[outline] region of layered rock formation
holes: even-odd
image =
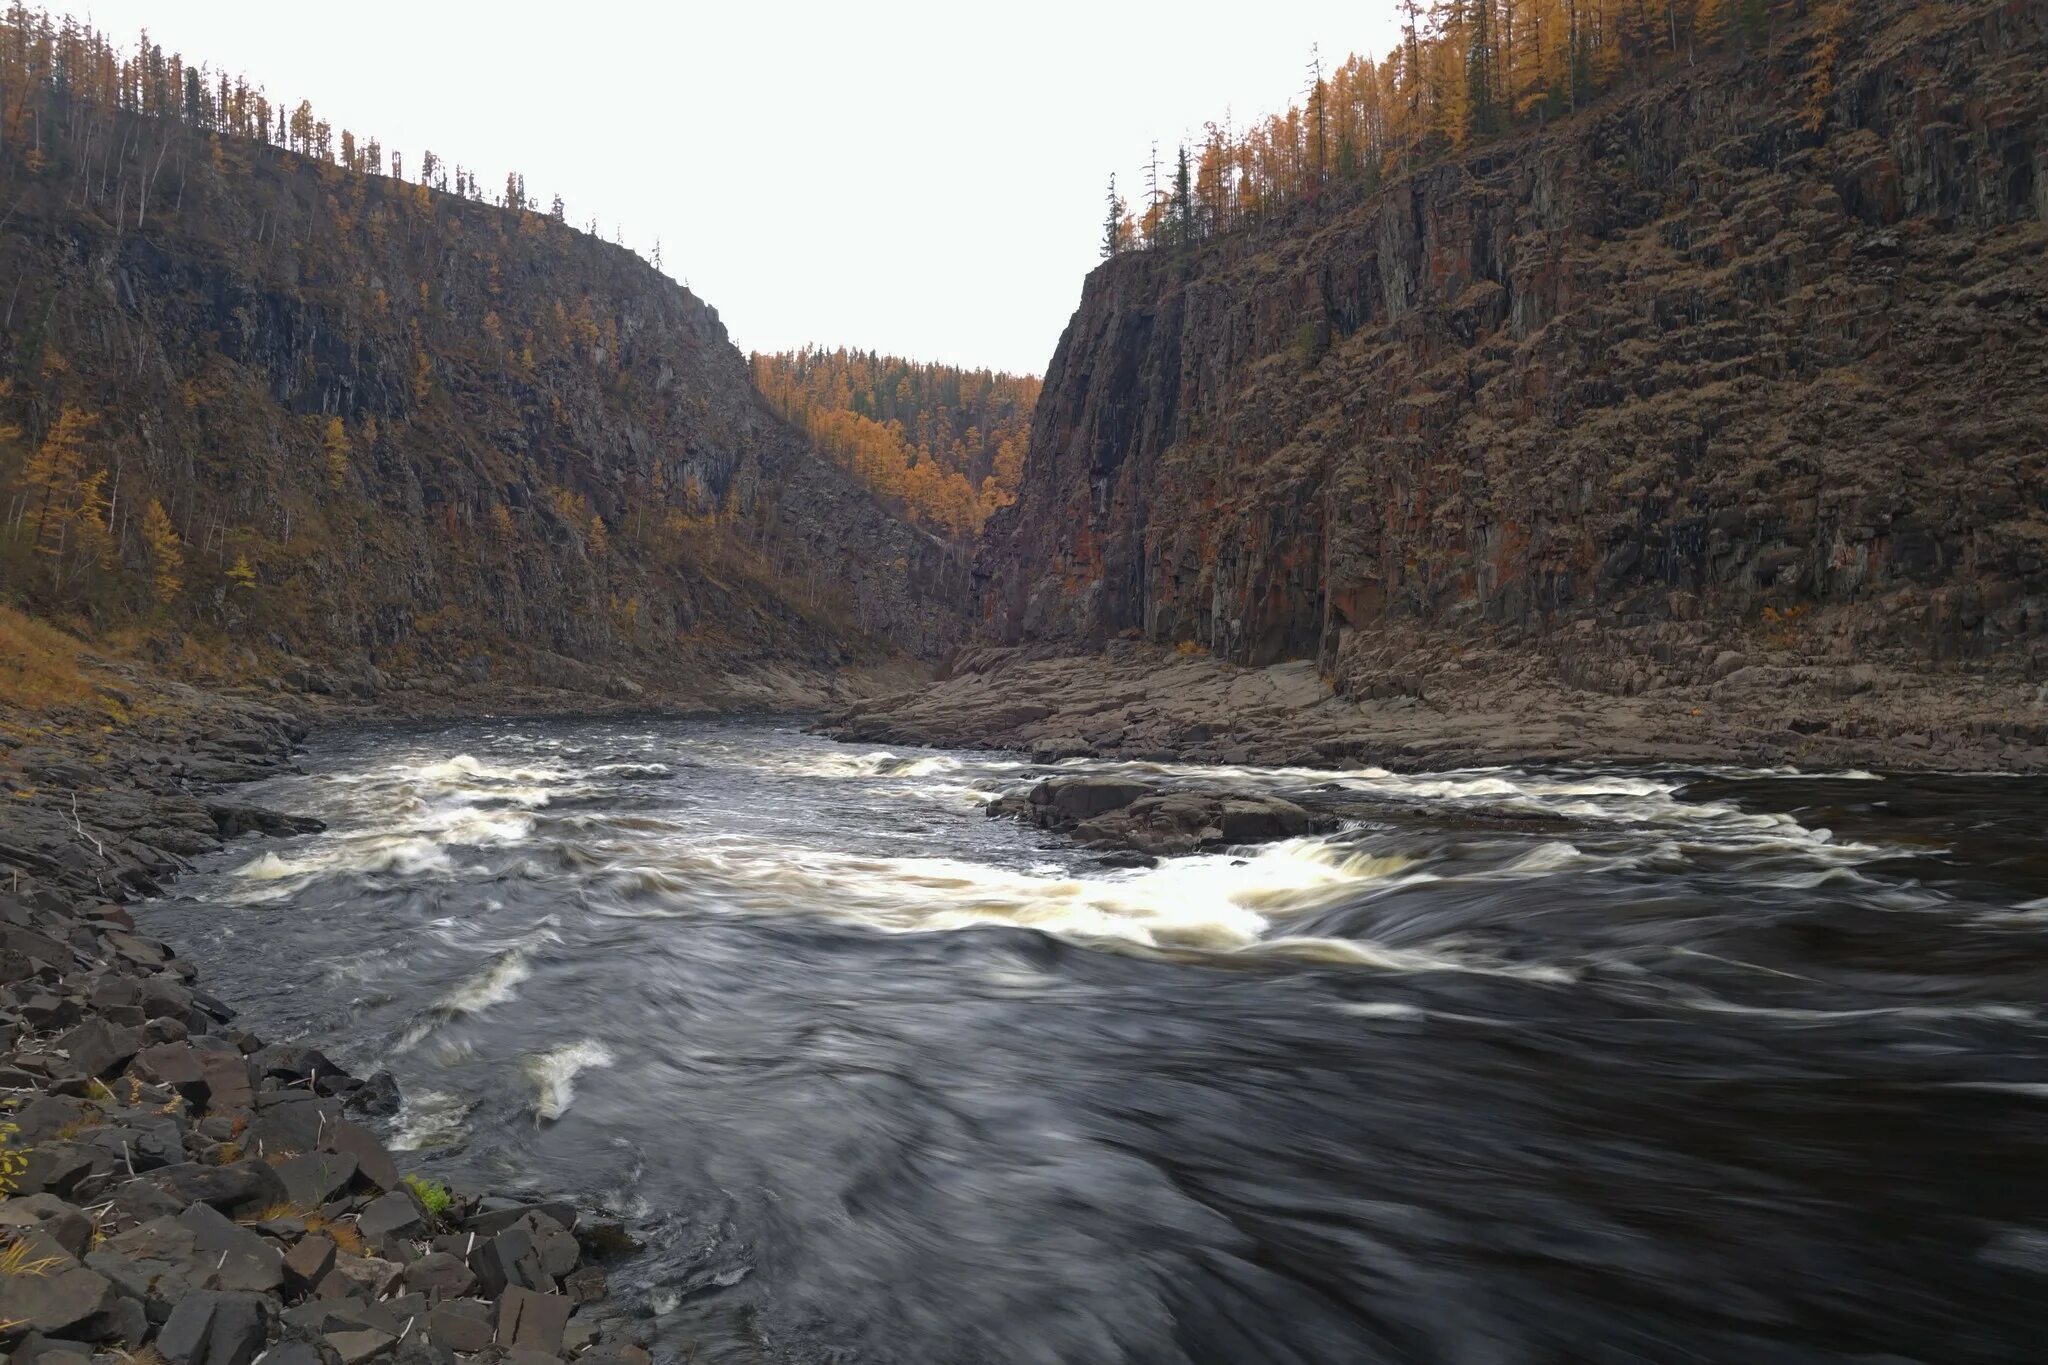
[[[1074,651],[1123,637],[1209,650],[1239,664],[1312,659],[1345,699],[1421,693],[1477,653],[1493,666],[1539,660],[1546,683],[1615,698],[1710,684],[1739,666],[1833,672],[1852,662],[2027,680],[2047,672],[2048,495],[2048,16],[2039,5],[1872,0],[1782,31],[1767,52],[1702,60],[1556,125],[1420,171],[1370,198],[1334,199],[1246,232],[1120,258],[1095,271],[1050,366],[1017,505],[995,518],[979,572],[979,610],[992,640]]]
[[[44,499],[31,487],[10,505],[12,593],[36,609],[118,622],[156,613],[142,507],[159,499],[182,543],[182,580],[161,611],[240,663],[227,672],[290,674],[299,655],[354,678],[475,680],[508,672],[599,687],[621,671],[687,696],[693,682],[766,663],[828,668],[901,650],[936,657],[958,637],[967,577],[955,551],[890,514],[764,406],[714,310],[633,255],[538,212],[505,209],[164,121],[64,106],[45,110],[42,159],[0,156],[1,269],[14,283],[0,323],[0,356],[14,380],[5,405],[32,451],[68,405],[89,417],[85,467],[103,472],[112,551],[50,561],[29,551]]]

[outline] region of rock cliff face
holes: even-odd
[[[902,650],[937,657],[959,636],[968,581],[956,551],[891,516],[764,406],[714,310],[627,251],[534,212],[516,212],[157,120],[86,113],[44,128],[45,165],[1,158],[0,272],[10,281],[0,333],[0,362],[15,379],[6,405],[32,447],[67,404],[92,414],[88,463],[109,472],[116,559],[145,564],[138,512],[155,496],[183,536],[186,586],[166,611],[231,654],[305,655],[370,676],[443,676],[461,683],[514,671],[573,681],[622,671],[659,684],[771,663],[826,668]],[[101,571],[82,563],[66,581],[82,613],[118,620],[152,609]],[[35,563],[18,533],[13,567],[26,582]],[[257,581],[238,584],[229,571],[246,555]]]
[[[1620,695],[1713,678],[1735,649],[1754,662],[1942,661],[1967,671],[2038,677],[2048,668],[2048,227],[2048,6],[1995,0],[1944,4],[1851,4],[1836,35],[1809,21],[1748,58],[1713,58],[1549,128],[1416,173],[1374,197],[1343,199],[1189,249],[1128,255],[1096,270],[1050,365],[1017,504],[994,521],[978,574],[983,629],[995,641],[1091,646],[1119,637],[1201,646],[1242,664],[1311,658],[1351,697],[1448,667],[1474,642],[1543,655],[1572,686]]]

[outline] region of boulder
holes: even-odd
[[[121,1302],[113,1281],[96,1271],[80,1264],[51,1239],[31,1232],[23,1235],[28,1265],[39,1267],[36,1271],[0,1275],[0,1321],[26,1325],[39,1332],[87,1340],[109,1340],[108,1320]]]
[[[348,1188],[357,1175],[360,1163],[349,1153],[314,1151],[282,1162],[275,1169],[286,1190],[289,1202],[298,1207],[310,1209],[317,1208],[333,1200]]]
[[[51,1195],[36,1194],[0,1200],[0,1227],[34,1228],[75,1258],[82,1258],[89,1248],[93,1229],[91,1220],[79,1209]]]
[[[307,1233],[283,1257],[283,1266],[288,1282],[302,1290],[310,1289],[321,1282],[333,1267],[337,1254],[336,1242],[322,1233]]]
[[[565,1329],[573,1306],[568,1298],[560,1294],[540,1293],[519,1286],[506,1289],[500,1300],[496,1339],[498,1345],[509,1350],[533,1350],[552,1355],[561,1351]]]
[[[176,1306],[158,1336],[156,1347],[170,1365],[250,1365],[264,1344],[274,1312],[273,1301],[254,1293],[202,1291],[186,1295]]]

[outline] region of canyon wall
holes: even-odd
[[[2048,670],[2048,257],[2048,5],[2002,0],[1941,4],[1875,0],[1783,27],[1761,51],[1701,58],[1541,131],[1482,146],[1367,195],[1332,195],[1248,231],[1114,258],[1093,273],[1048,371],[1017,504],[994,519],[977,573],[982,632],[993,641],[1072,649],[1139,638],[1254,663],[1311,658],[1350,695],[1455,662],[1471,641],[1545,653],[1573,685],[1622,694],[1727,667],[1732,651],[1793,662],[1920,661],[2034,677]]]
[[[59,92],[33,127],[39,147],[0,156],[1,368],[10,378],[3,409],[18,425],[0,575],[0,596],[90,627],[149,631],[159,652],[202,654],[229,673],[440,679],[455,686],[512,674],[581,687],[628,675],[687,698],[691,679],[771,663],[821,670],[895,654],[941,656],[962,634],[968,575],[959,551],[891,515],[764,405],[714,309],[631,253],[539,212],[495,206],[158,119],[67,106]],[[37,486],[34,461],[67,407],[86,418],[83,464],[110,505],[80,516],[67,544],[46,522],[76,491]],[[160,501],[179,540],[181,585],[158,593],[144,506]],[[80,538],[103,520],[112,544],[96,551]]]

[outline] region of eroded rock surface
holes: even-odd
[[[2048,503],[2048,85],[2048,26],[2038,5],[1870,0],[1786,22],[1766,52],[1701,61],[1541,132],[1485,145],[1367,195],[1340,196],[1188,249],[1125,255],[1094,272],[1048,371],[1017,504],[993,519],[979,571],[986,638],[1089,654],[1120,638],[1197,647],[1243,665],[1310,659],[1376,736],[1430,743],[1428,717],[1377,714],[1403,699],[1457,711],[1472,691],[1442,675],[1461,665],[1564,701],[1526,719],[1528,751],[1610,747],[1575,734],[1568,712],[1601,709],[1619,733],[1686,734],[1665,712],[1699,709],[1710,732],[1738,705],[1737,747],[1788,755],[1813,725],[1854,740],[1872,708],[1839,706],[1828,690],[1868,664],[1882,689],[1934,670],[1966,694],[1953,703],[1927,688],[1928,722],[1883,721],[1903,754],[1977,720],[1981,680],[2047,677]],[[989,732],[1058,737],[1021,711],[1047,705],[1086,725],[1150,732],[1109,689],[1099,714],[1014,686],[985,699],[1016,718]],[[1262,730],[1234,704],[1201,722],[1242,734]],[[1999,700],[1997,723],[2037,727],[2041,713]],[[1324,726],[1300,729],[1309,744],[1343,741],[1356,720]],[[1910,684],[1893,699],[1900,713],[1924,700]]]

